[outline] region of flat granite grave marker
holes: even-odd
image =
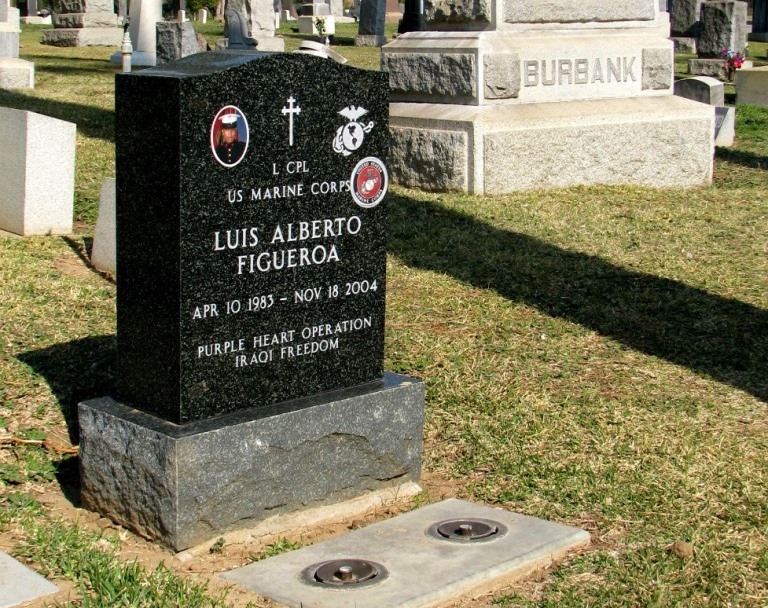
[[[271,514],[336,501],[418,478],[423,420],[422,383],[383,372],[388,128],[387,76],[302,54],[221,51],[200,54],[147,70],[117,76],[116,91],[118,401],[108,398],[80,404],[81,458],[84,503],[178,549]]]

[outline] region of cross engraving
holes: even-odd
[[[298,115],[301,111],[301,109],[298,105],[294,106],[294,104],[296,101],[292,94],[287,100],[289,104],[287,107],[283,107],[281,111],[283,115],[288,115],[289,119],[289,146],[293,146],[294,140],[293,134],[294,120],[294,114]]]

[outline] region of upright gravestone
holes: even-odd
[[[360,0],[358,34],[354,43],[359,46],[383,46],[386,42],[385,30],[386,14],[386,0]]]
[[[768,0],[754,0],[752,16],[752,29],[748,36],[749,40],[761,41],[764,42],[768,41]]]
[[[210,52],[117,78],[116,91],[118,400],[107,398],[80,404],[83,503],[178,550],[270,514],[331,502],[418,478],[423,414],[423,390],[420,382],[383,372],[388,129],[386,76],[302,54]]]

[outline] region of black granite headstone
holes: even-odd
[[[382,381],[385,286],[385,197],[388,185],[388,87],[386,74],[360,70],[308,55],[279,53],[237,53],[224,51],[199,54],[155,68],[116,76],[117,241],[117,321],[120,400],[176,424],[242,410],[262,408],[312,395]]]

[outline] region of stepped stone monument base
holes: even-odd
[[[112,0],[54,0],[52,20],[55,29],[43,31],[42,43],[53,46],[66,47],[93,46],[120,46],[122,39],[122,30],[117,27],[117,18]]]
[[[516,190],[584,184],[639,184],[653,186],[694,186],[708,183],[712,177],[714,110],[684,99],[673,99],[674,59],[668,14],[653,0],[637,0],[611,4],[565,0],[492,0],[484,4],[467,4],[461,14],[452,14],[453,0],[425,0],[426,31],[405,33],[382,49],[382,70],[389,74],[391,149],[390,172],[396,183],[431,190],[453,190],[479,194],[497,194]]]
[[[581,184],[611,184],[630,183],[654,186],[693,186],[711,181],[714,146],[714,107],[670,96],[661,98],[641,98],[497,106],[466,106],[439,104],[395,103],[390,104],[390,130],[393,138],[390,167],[393,178],[402,185],[436,191],[462,191],[474,194],[493,194],[544,187],[563,187]]]

